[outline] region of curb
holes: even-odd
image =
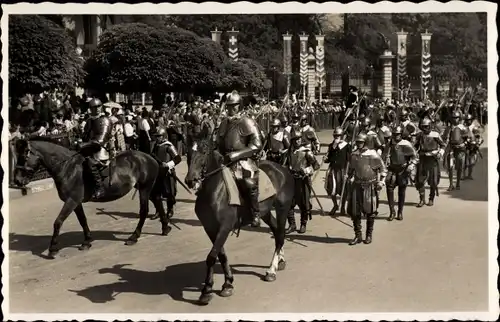
[[[41,192],[53,189],[55,186],[54,182],[52,178],[46,178],[48,179],[39,180],[31,182],[27,185],[25,189],[15,188],[9,188],[9,200],[15,200],[32,194]]]

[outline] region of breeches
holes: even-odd
[[[351,190],[349,195],[347,209],[347,213],[352,217],[361,217],[362,213],[368,216],[373,216],[377,211],[378,203],[377,205],[378,192],[376,188],[375,184],[364,184],[354,183]]]
[[[466,151],[461,149],[455,149],[450,153],[448,154],[446,159],[448,172],[454,169],[457,169],[457,171],[461,171],[465,166],[466,155]]]
[[[395,187],[407,187],[407,186],[409,182],[409,174],[405,169],[400,167],[394,168],[389,167],[389,170],[385,182],[386,180],[386,185],[387,189],[392,189],[393,191]]]
[[[329,168],[325,179],[325,191],[326,191],[328,195],[341,195],[344,179],[344,173],[345,173],[344,169],[339,169]]]
[[[420,161],[417,167],[416,184],[416,188],[420,190],[424,188],[426,181],[430,187],[438,187],[440,180],[440,166],[438,160],[434,157],[425,156],[421,156]]]

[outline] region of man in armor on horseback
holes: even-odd
[[[112,124],[110,120],[102,111],[102,104],[101,100],[97,98],[93,98],[89,103],[91,115],[85,125],[83,136],[83,141],[87,143],[86,146],[88,147],[92,146],[91,150],[98,150],[93,154],[93,158],[86,155],[87,163],[96,186],[94,191],[93,198],[98,199],[104,194],[104,189],[100,172],[100,168],[108,163],[110,157],[107,148],[111,138],[112,128]]]
[[[260,227],[260,215],[258,198],[259,194],[258,183],[259,185],[259,169],[258,162],[260,154],[263,148],[263,138],[257,123],[253,119],[241,115],[241,96],[234,90],[226,99],[227,118],[222,121],[218,130],[217,146],[219,151],[224,157],[224,163],[229,166],[233,173],[239,186],[244,190],[243,196],[248,196],[252,217],[252,227]]]
[[[321,146],[318,138],[314,128],[309,124],[308,116],[309,115],[305,114],[301,116],[300,124],[301,128],[300,129],[302,136],[303,144],[312,151],[312,152],[316,154],[320,152],[320,148]]]
[[[297,129],[293,129],[291,136],[291,142],[292,146],[288,158],[288,164],[292,174],[295,179],[295,193],[288,217],[289,226],[285,233],[288,234],[296,230],[296,226],[294,210],[296,205],[299,207],[301,215],[300,224],[301,222],[299,233],[305,233],[308,219],[311,217],[311,212],[312,206],[310,202],[311,192],[311,177],[314,172],[320,168],[319,164],[313,153],[309,147],[305,146],[302,140],[303,134]]]

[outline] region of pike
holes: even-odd
[[[170,174],[187,192],[192,195],[192,193],[188,187],[178,178],[174,172],[170,172]],[[133,201],[135,197],[137,192],[137,188],[136,187],[132,197],[132,199]]]

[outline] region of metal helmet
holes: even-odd
[[[454,111],[451,116],[451,118],[455,118],[456,120],[456,118],[460,119],[461,117],[461,113],[458,111]]]
[[[408,117],[408,111],[404,110],[401,111],[401,116],[404,117]]]
[[[227,96],[226,101],[226,105],[237,105],[241,103],[241,96],[235,91],[233,91]]]
[[[278,119],[274,119],[272,125],[274,127],[280,127],[281,125],[281,121]]]
[[[358,142],[366,142],[367,137],[366,134],[362,133],[358,134],[355,141]]]
[[[89,103],[90,108],[99,107],[103,106],[102,105],[102,103],[100,99],[98,98],[94,98],[90,100]]]
[[[291,116],[292,120],[299,120],[300,118],[299,114],[297,112],[293,112]]]
[[[369,117],[365,117],[362,121],[362,125],[366,127],[366,126],[370,126],[371,124],[371,119]]]
[[[420,127],[425,126],[430,126],[432,122],[431,121],[429,118],[423,118],[420,122]]]
[[[295,140],[303,138],[302,137],[302,133],[300,131],[295,129],[291,133],[291,140]]]
[[[474,120],[473,119],[471,114],[467,114],[465,117],[465,120],[470,121]]]
[[[288,122],[288,120],[286,116],[282,116],[280,120],[282,124],[282,125],[286,125]]]
[[[308,120],[308,116],[305,114],[303,114],[300,119],[301,119],[301,121],[307,120],[306,121]]]
[[[19,102],[20,102],[21,106],[28,106],[29,104],[29,98],[25,96],[21,98]]]
[[[334,136],[342,136],[344,132],[342,128],[340,127],[338,127],[334,130],[333,135]]]
[[[391,131],[392,133],[392,135],[398,135],[403,133],[403,128],[400,126],[396,126],[394,127],[393,127]]]
[[[158,136],[162,136],[162,137],[166,135],[167,133],[167,131],[163,128],[158,128],[156,135]]]

